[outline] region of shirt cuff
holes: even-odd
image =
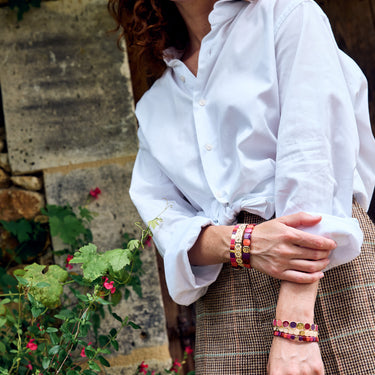
[[[349,262],[356,258],[360,253],[363,240],[363,235],[357,219],[353,218],[345,218],[324,214],[307,212],[312,215],[318,215],[322,217],[322,219],[318,224],[311,227],[307,227],[299,228],[304,231],[315,235],[319,235],[333,240],[337,243],[337,247],[332,251],[329,257],[331,263],[322,271],[325,271]]]
[[[194,302],[206,293],[208,286],[215,281],[221,270],[223,264],[204,266],[191,266],[188,257],[188,252],[196,241],[203,227],[213,224],[210,219],[201,216],[197,216],[187,220],[173,228],[174,234],[169,245],[166,250],[164,257],[164,262],[166,281],[170,295],[175,302],[182,305],[188,305]]]

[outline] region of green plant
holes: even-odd
[[[75,375],[79,374],[90,375],[100,373],[102,367],[111,366],[104,356],[114,350],[118,350],[117,336],[123,328],[129,326],[135,329],[140,328],[127,317],[123,318],[112,312],[111,306],[114,302],[117,289],[129,284],[139,251],[151,234],[150,227],[155,227],[161,219],[157,218],[141,231],[140,240],[129,240],[126,248],[110,250],[104,253],[98,253],[95,245],[89,244],[80,248],[69,262],[81,264],[82,275],[73,275],[55,264],[48,267],[34,263],[15,272],[17,292],[9,292],[1,294],[0,309],[0,374],[54,374]],[[104,306],[108,307],[109,312],[114,319],[120,322],[120,329],[112,328],[107,335],[98,335],[94,332],[95,321],[94,317]],[[63,292],[63,285],[68,285],[71,292],[69,296]],[[94,342],[87,341],[87,337],[91,331]]]
[[[48,205],[43,211],[44,217],[43,224],[22,219],[15,222],[1,222],[2,226],[14,235],[19,242],[19,246],[23,246],[35,237],[34,229],[42,225],[44,231],[48,223],[52,234],[60,237],[67,247],[56,254],[68,254],[65,268],[69,270],[73,268],[72,264],[81,264],[82,274],[70,272],[56,265],[45,266],[34,263],[15,270],[13,276],[5,269],[0,275],[0,356],[0,375],[23,374],[36,374],[90,375],[100,373],[103,367],[108,367],[109,363],[105,357],[112,350],[118,350],[117,336],[124,327],[140,328],[127,317],[121,317],[112,311],[112,306],[116,305],[123,297],[128,298],[131,287],[138,295],[142,295],[140,280],[142,269],[140,253],[151,237],[151,228],[155,228],[162,219],[157,218],[149,223],[147,229],[136,223],[140,233],[139,239],[132,239],[128,234],[124,234],[124,243],[122,248],[99,253],[95,245],[86,241],[93,240],[89,225],[95,215],[86,207],[79,207],[76,214],[70,206]],[[112,328],[107,335],[99,334],[100,321],[105,317],[105,309],[120,325],[119,329]],[[101,189],[90,190],[89,200],[97,199]],[[22,255],[17,249],[11,258],[15,261],[22,261]]]

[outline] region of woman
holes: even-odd
[[[353,61],[337,49],[327,19],[315,2],[308,0],[262,0],[254,1],[224,0],[164,0],[138,1],[110,0],[110,9],[132,45],[140,45],[146,58],[158,64],[163,57],[166,67],[163,74],[137,104],[140,148],[135,165],[130,194],[143,219],[147,221],[157,216],[168,206],[161,216],[163,220],[154,232],[154,239],[164,259],[168,290],[177,303],[189,304],[197,300],[197,329],[196,374],[317,374],[375,374],[374,346],[374,251],[367,236],[360,256],[362,233],[357,220],[352,218],[352,198],[356,198],[353,214],[360,218],[362,230],[375,232],[360,206],[367,208],[375,182],[375,144],[370,130],[364,77]],[[235,222],[259,224],[245,229],[251,230],[250,261],[252,268],[235,269],[242,259],[230,254],[231,237],[237,242]],[[279,328],[277,321],[289,321],[286,332],[293,331],[291,322],[315,323],[320,327],[320,343],[294,340]],[[272,318],[276,318],[275,336],[272,332]],[[240,242],[243,258],[244,234]]]

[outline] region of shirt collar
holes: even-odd
[[[254,1],[250,0],[218,0],[214,5],[213,9],[209,16],[209,21],[212,28],[229,20],[235,17],[244,6],[246,6],[246,3],[250,3]]]
[[[244,6],[246,6],[246,3],[252,3],[258,0],[218,0],[214,5],[213,9],[209,15],[209,21],[212,28],[229,20],[235,17]],[[169,47],[163,52],[164,61],[168,67],[175,68],[181,63],[180,59],[183,55],[183,51],[178,50],[173,47]]]

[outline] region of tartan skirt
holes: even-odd
[[[205,295],[196,302],[196,353],[195,358],[196,374],[261,375],[266,374],[266,366],[273,337],[272,322],[274,318],[279,289],[280,281],[252,269],[233,270],[229,264],[225,264],[218,278],[209,288]],[[315,308],[315,321],[319,326],[320,347],[326,375],[346,374],[375,375],[375,226],[358,203],[353,202],[353,217],[357,218],[364,235],[364,240],[360,256],[348,263],[325,272],[325,276],[320,282]],[[265,221],[256,215],[246,214],[244,222],[258,223]]]

